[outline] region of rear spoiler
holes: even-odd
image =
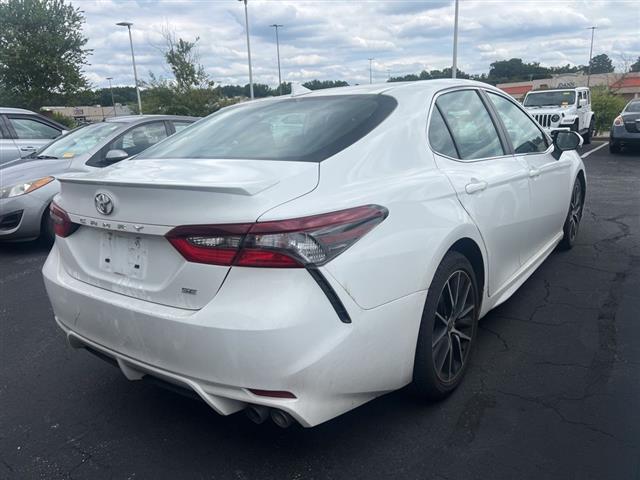
[[[103,178],[97,179],[91,178],[87,178],[85,173],[71,173],[56,178],[63,184],[80,184],[102,186],[134,187],[156,189],[154,188],[186,190],[224,193],[247,196],[252,196],[270,188],[279,183],[279,180],[263,180],[249,181],[238,183],[230,183],[222,185],[218,185],[186,183],[167,181],[142,180],[122,181],[111,180]]]

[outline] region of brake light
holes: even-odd
[[[63,238],[67,237],[73,233],[79,228],[79,224],[73,223],[66,212],[53,201],[50,205],[50,216],[53,222],[55,234]]]
[[[614,122],[613,122],[615,126],[622,126],[624,122],[622,116],[617,116],[614,120]]]
[[[325,264],[343,252],[386,218],[388,212],[386,208],[375,205],[367,205],[340,211],[294,219],[243,224],[187,226],[177,227],[167,234],[167,238],[183,257],[189,261],[216,265],[281,268],[302,268],[313,265],[317,266]]]

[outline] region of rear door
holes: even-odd
[[[63,131],[46,122],[41,120],[36,115],[7,114],[6,116],[9,129],[13,134],[14,138],[14,142],[19,151],[20,155],[18,155],[23,157],[32,153],[51,142],[62,134]]]
[[[557,160],[552,156],[553,148],[549,139],[518,105],[503,95],[487,91],[487,95],[495,109],[497,114],[504,126],[516,156],[526,165],[529,181],[531,207],[527,213],[527,231],[523,261],[534,258],[549,245],[556,236],[561,232],[569,204],[569,197],[571,190],[571,161],[566,155]]]
[[[442,93],[437,98],[431,114],[429,129],[429,140],[439,168],[447,175],[455,189],[462,204],[479,228],[489,255],[489,295],[493,294],[509,281],[522,265],[522,247],[526,239],[526,216],[530,207],[529,198],[528,173],[524,164],[510,153],[508,143],[497,127],[497,120],[492,116],[493,112],[486,107],[485,100],[477,89],[462,89]]]

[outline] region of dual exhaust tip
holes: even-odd
[[[270,417],[275,424],[281,428],[287,428],[295,422],[292,416],[286,412],[278,409],[271,409],[265,406],[257,405],[251,405],[245,409],[247,417],[256,424],[262,424]]]

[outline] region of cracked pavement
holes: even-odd
[[[604,148],[585,158],[588,180],[586,207],[577,244],[570,252],[554,252],[512,298],[482,319],[471,367],[461,387],[443,403],[420,403],[408,388],[385,396],[314,429],[281,430],[270,424],[255,426],[241,414],[222,418],[200,403],[140,382],[128,382],[119,371],[85,352],[70,350],[54,323],[39,271],[47,251],[35,244],[0,245],[0,478],[100,478],[307,479],[317,478],[534,479],[640,479],[640,152],[611,156]]]

